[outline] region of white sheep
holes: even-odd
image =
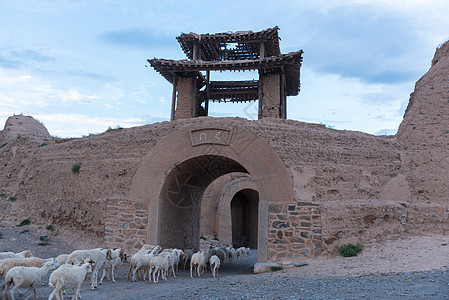
[[[125,254],[123,249],[119,248],[114,248],[116,249],[108,249],[107,255],[107,259],[103,265],[102,267],[103,271],[99,284],[102,284],[103,278],[104,280],[105,275],[108,280],[110,280],[109,275],[109,269],[111,272],[112,278],[112,282],[115,283],[114,269],[117,268],[121,261],[125,261],[126,259],[126,254]]]
[[[47,275],[50,270],[54,270],[59,266],[56,260],[53,259],[43,264],[43,266],[39,268],[37,267],[23,267],[23,266],[11,268],[6,274],[5,279],[5,283],[3,287],[3,297],[5,300],[9,299],[7,292],[11,285],[15,285],[11,291],[11,298],[14,300],[14,292],[20,288],[26,288],[29,292],[33,291],[35,300],[37,300],[36,290],[36,286],[40,284],[43,278]],[[19,291],[20,296],[26,294]],[[31,294],[26,298],[26,299],[30,298]]]
[[[11,258],[4,259],[0,264],[0,279],[4,279],[6,274],[11,268],[19,266],[30,267],[40,267],[46,262],[50,260],[51,259],[44,259],[37,257],[33,257],[29,258],[23,258],[19,259]]]
[[[206,266],[207,260],[207,255],[204,251],[200,251],[198,252],[193,254],[190,263],[190,275],[192,279],[193,277],[192,271],[195,268],[199,278],[201,276],[199,272],[203,273]]]
[[[95,262],[91,275],[91,289],[93,290],[98,287],[98,277],[99,271],[107,259],[107,253],[108,249],[96,248],[97,249],[83,250],[76,250],[71,253],[67,259],[67,264],[77,265],[84,261],[87,258],[89,258]]]
[[[215,255],[219,258],[221,263],[224,263],[226,259],[226,253],[223,249],[219,248],[215,248]]]
[[[184,256],[184,251],[180,249],[174,249],[173,252],[176,256],[175,259],[176,271],[178,271],[178,267],[182,257]]]
[[[168,254],[165,256],[159,255],[155,256],[152,258],[150,263],[149,282],[151,282],[151,278],[150,276],[152,275],[154,283],[158,283],[159,275],[161,275],[161,278],[167,281],[167,272],[169,263],[169,259],[171,255],[172,254]]]
[[[62,255],[58,255],[56,258],[56,260],[60,266],[61,265],[66,264],[67,259],[69,255],[70,254],[60,254]]]
[[[0,259],[15,258],[28,258],[33,257],[32,252],[31,250],[22,250],[17,253],[11,252],[0,252]]]
[[[143,280],[145,280],[147,272],[148,273],[149,272],[151,260],[154,256],[155,255],[150,252],[148,253],[137,253],[131,257],[130,272],[132,271],[131,281],[137,281],[136,277],[137,273],[140,269],[143,269],[144,274],[143,275]],[[128,276],[129,278],[129,273]]]
[[[215,279],[216,273],[218,277],[218,270],[220,266],[220,260],[218,256],[216,255],[214,255],[210,258],[209,263],[212,273],[212,274]]]
[[[62,291],[66,290],[71,288],[74,293],[72,299],[77,299],[81,298],[80,293],[80,288],[88,273],[92,272],[95,265],[94,261],[89,259],[85,259],[82,263],[78,265],[68,266],[67,264],[60,267],[51,273],[49,281],[49,287],[54,288],[53,292],[49,296],[48,300],[52,300],[53,297],[58,300],[62,300]]]
[[[226,251],[226,255],[228,262],[232,264],[232,262],[236,257],[236,252],[234,248],[232,247],[226,247],[225,250]]]
[[[191,249],[184,249],[184,254],[181,259],[182,259],[184,267],[184,271],[185,269],[187,264],[190,263],[191,258],[194,253],[195,252]]]
[[[236,260],[242,259],[243,257],[246,253],[245,248],[243,247],[241,247],[235,250],[236,257]]]
[[[176,266],[179,262],[179,252],[176,250],[178,249],[171,249],[167,252],[165,252],[163,251],[160,255],[167,257],[168,261],[167,277],[169,274],[169,270],[171,267],[173,274],[174,278],[176,278],[175,269],[175,264]]]
[[[128,282],[130,279],[130,274],[138,274],[139,270],[134,271],[135,267],[139,262],[137,262],[141,259],[140,256],[144,254],[150,254],[154,255],[159,254],[162,250],[162,248],[158,245],[155,246],[153,245],[146,244],[142,246],[142,247],[138,252],[131,256],[130,262],[130,266],[128,274]],[[136,280],[135,275],[133,276],[135,277],[131,277],[131,281],[135,281]],[[145,280],[146,271],[145,270],[143,275]]]

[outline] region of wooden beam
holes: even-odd
[[[279,117],[283,119],[286,119],[286,111],[285,86],[285,76],[283,71],[280,77],[280,113]]]
[[[193,46],[193,60],[199,60],[200,54],[200,48],[198,43],[195,43]]]
[[[265,56],[265,42],[261,41],[263,42],[260,42],[260,58],[264,58]]]
[[[206,91],[205,108],[206,116],[208,116],[209,99],[210,95],[210,72],[208,69],[206,72]]]
[[[263,103],[263,89],[262,91],[263,85],[262,78],[263,74],[263,70],[259,70],[259,79],[258,96],[259,100],[258,107],[258,119],[262,119]]]

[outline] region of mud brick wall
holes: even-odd
[[[322,250],[321,225],[321,210],[319,205],[306,202],[297,202],[299,203],[281,204],[269,204],[269,218],[268,237],[267,241],[268,245],[268,260],[273,261],[281,261],[285,259],[293,259],[299,257],[310,257],[320,254]]]
[[[148,209],[145,203],[131,201],[128,199],[117,197],[111,197],[106,200],[106,214],[104,243],[106,247],[120,247],[124,249],[128,252],[134,252],[144,244],[145,244],[148,224]]]

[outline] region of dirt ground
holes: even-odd
[[[191,279],[188,271],[179,270],[177,278],[169,277],[167,282],[151,283],[147,281],[131,282],[127,281],[128,262],[120,266],[116,275],[117,283],[106,281],[97,289],[91,292],[88,282],[83,283],[81,294],[84,299],[149,299],[155,297],[174,299],[188,298],[197,299],[332,299],[340,298],[349,299],[365,298],[370,299],[392,299],[397,297],[415,299],[444,299],[448,297],[448,276],[446,271],[449,267],[449,237],[438,235],[432,236],[419,236],[399,237],[376,244],[367,244],[357,257],[347,258],[336,256],[306,258],[296,261],[285,261],[284,270],[273,273],[253,274],[252,270],[257,256],[257,251],[253,250],[251,256],[232,264],[226,263],[220,268],[218,278],[214,279],[210,271],[200,278],[195,277]],[[21,249],[31,249],[35,256],[46,258],[81,248],[89,248],[86,241],[77,242],[64,240],[62,234],[32,225],[19,227],[2,222],[0,226],[1,237],[0,242],[0,251],[17,251]],[[51,291],[46,281],[38,289],[39,299],[47,299]],[[41,235],[48,235],[50,244],[44,246],[38,245]],[[66,298],[72,297],[72,291],[67,291]],[[306,266],[294,267],[297,263],[304,263]]]

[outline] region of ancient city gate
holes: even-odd
[[[271,146],[251,131],[238,126],[234,126],[229,122],[219,122],[215,120],[203,120],[184,127],[161,140],[143,159],[132,182],[129,198],[134,204],[139,203],[148,208],[147,243],[160,244],[165,247],[199,247],[201,206],[203,193],[209,184],[223,175],[236,172],[248,173],[258,193],[257,224],[257,245],[259,252],[258,261],[267,261],[268,208],[270,204],[292,203],[291,181],[285,166]],[[234,190],[249,198],[254,198],[254,189]]]

